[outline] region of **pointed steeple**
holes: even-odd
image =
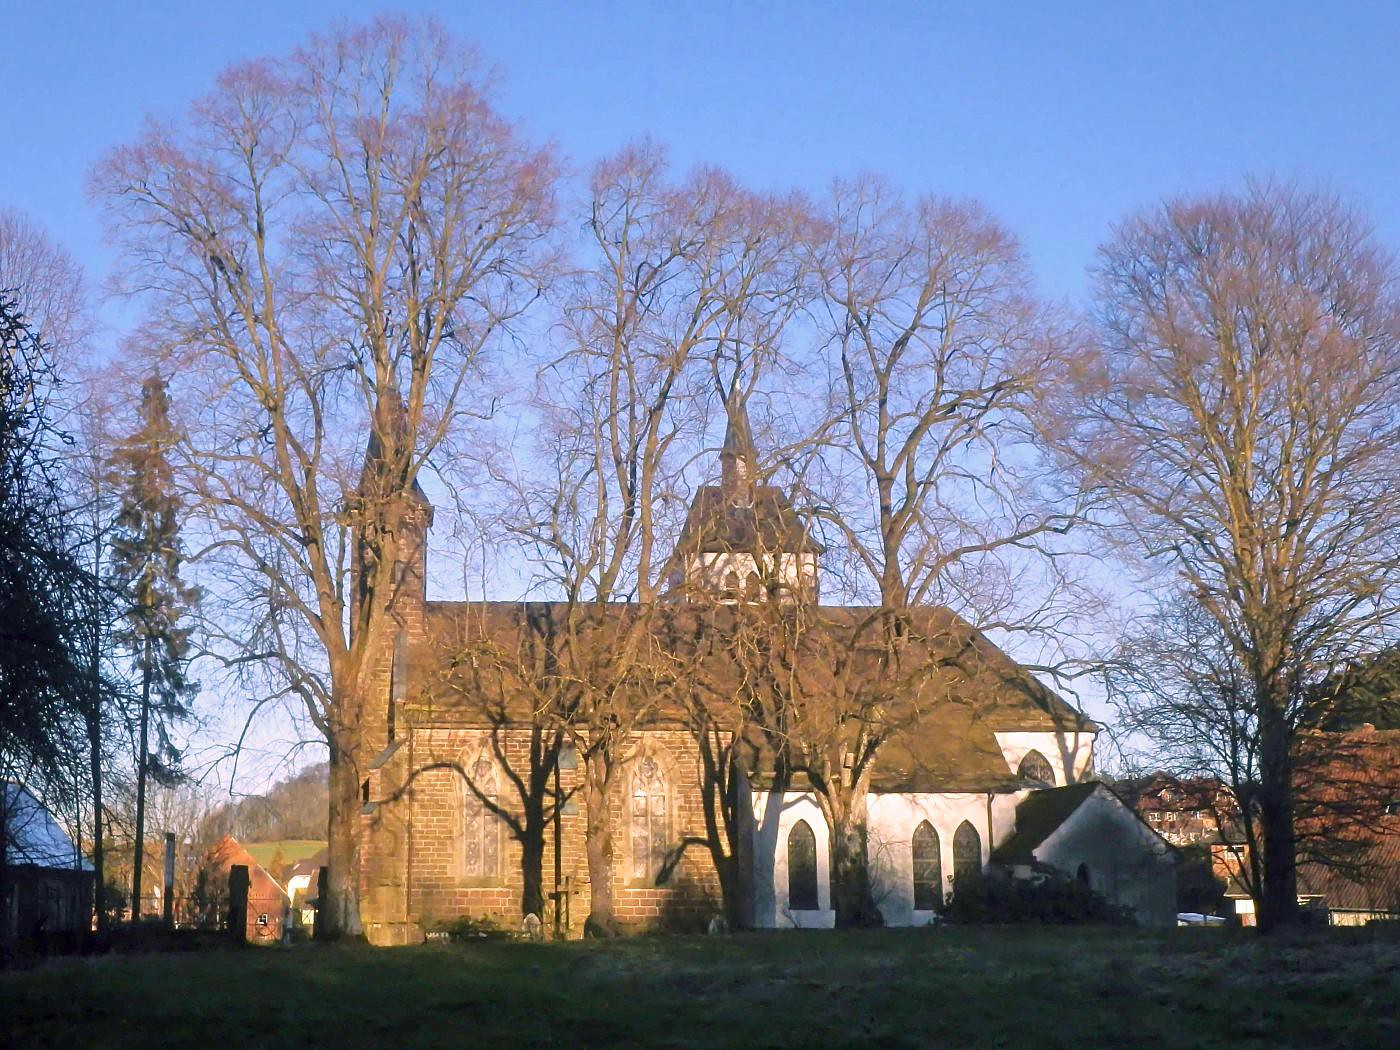
[[[720,452],[723,491],[732,496],[754,483],[756,477],[757,457],[745,401],[736,383],[731,389],[726,402],[727,424],[724,442]]]

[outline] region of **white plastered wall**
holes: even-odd
[[[686,572],[691,580],[703,580],[708,588],[718,590],[722,588],[725,576],[732,571],[738,576],[741,594],[750,574],[757,572],[758,561],[754,555],[743,553],[705,553],[692,560]],[[777,578],[783,587],[794,593],[816,594],[816,555],[783,553],[763,556],[764,563]]]
[[[1011,731],[994,733],[995,737],[1010,770],[1014,773],[1026,755],[1033,750],[1041,752],[1055,770],[1056,786],[1077,783],[1092,776],[1095,734],[1083,732]]]
[[[1132,909],[1138,921],[1148,925],[1174,925],[1176,912],[1175,850],[1141,821],[1128,806],[1101,785],[1033,851],[1037,860],[1057,869],[1064,877],[1075,878],[1082,863],[1091,888],[1113,903]]]
[[[916,828],[926,819],[938,834],[944,897],[952,891],[953,841],[956,830],[965,820],[974,826],[981,841],[983,867],[988,863],[990,852],[1014,831],[1015,794],[977,793],[885,793],[868,795],[867,803],[872,887],[876,903],[887,926],[925,925],[932,920],[934,912],[913,908],[912,836]]]
[[[777,793],[756,790],[749,796],[752,808],[753,920],[757,928],[830,928],[835,925],[830,893],[829,831],[817,802],[810,793],[796,792]],[[793,911],[788,905],[788,835],[799,821],[806,821],[815,835],[818,884],[818,910]]]

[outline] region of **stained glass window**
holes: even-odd
[[[788,858],[788,905],[793,910],[818,910],[818,879],[816,845],[814,833],[806,821],[799,820],[790,831],[787,842]]]
[[[956,830],[953,842],[954,888],[955,892],[977,882],[981,878],[982,868],[980,835],[970,822],[964,821]]]
[[[1032,749],[1022,759],[1018,768],[1018,777],[1024,787],[1054,787],[1056,782],[1055,774],[1053,768],[1045,756],[1038,751]]]
[[[489,757],[482,755],[469,770],[470,783],[463,782],[462,789],[464,804],[464,874],[470,878],[496,878],[501,874],[500,820],[488,804],[494,805],[497,801],[497,781],[495,768]]]
[[[941,910],[943,904],[940,847],[940,842],[936,830],[925,820],[915,830],[912,839],[913,887],[913,907],[917,910]]]
[[[669,800],[668,785],[659,764],[650,756],[644,756],[640,762],[633,779],[631,807],[632,878],[653,883],[661,871],[667,855],[669,838],[668,832]]]

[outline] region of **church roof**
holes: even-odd
[[[816,553],[821,549],[801,522],[785,492],[779,486],[753,485],[744,499],[738,501],[722,486],[706,485],[697,490],[677,544],[678,551],[688,554],[715,553]]]
[[[1006,730],[1093,734],[1098,728],[963,620],[945,608],[914,610],[911,637],[903,656],[905,680],[886,709],[894,732],[875,760],[870,787],[876,791],[1010,791],[1019,785],[996,742],[995,732]],[[545,639],[569,630],[570,607],[561,603],[438,603],[426,605],[425,636],[409,649],[408,720],[421,725],[497,725],[529,721],[539,700],[526,682],[547,660]],[[655,632],[659,652],[694,680],[692,696],[712,697],[719,717],[727,717],[742,686],[744,664],[729,644],[744,627],[745,607],[730,605],[660,604],[649,609],[656,620],[645,626],[640,618],[647,610],[633,602],[591,606],[584,631],[595,631],[599,659],[608,659],[606,636],[638,625]],[[877,610],[849,605],[806,608],[800,663],[809,710],[841,692],[826,687],[840,677],[842,690],[860,689],[864,665],[874,668]],[[754,782],[771,785],[776,758],[755,736],[748,763]],[[648,716],[653,724],[676,724],[686,718],[683,709],[658,706]],[[757,635],[744,638],[751,648],[763,640]]]
[[[1104,785],[1090,781],[1058,788],[1033,791],[1016,806],[1015,832],[992,853],[993,861],[1001,863],[1029,863],[1034,860],[1034,851],[1069,819],[1082,803]]]
[[[727,418],[725,438],[721,451],[721,457],[733,457],[746,462],[750,468],[750,476],[757,461],[756,445],[754,441],[745,402],[739,395],[737,388],[731,392],[726,405]]]
[[[361,472],[359,487],[361,495],[368,497],[375,494],[365,492],[385,460],[385,451],[378,428],[371,425]],[[399,441],[406,442],[410,440],[406,410],[401,401],[391,400],[389,404],[390,425],[396,432]],[[415,476],[409,490],[410,498],[421,506],[432,509],[428,497]]]

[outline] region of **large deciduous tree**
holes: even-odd
[[[331,933],[358,933],[358,793],[370,759],[386,743],[365,695],[374,656],[382,649],[396,584],[403,505],[429,460],[450,470],[452,443],[470,441],[469,415],[480,411],[483,357],[536,297],[548,273],[555,168],[550,152],[529,148],[492,109],[473,61],[436,26],[386,19],[314,38],[292,55],[233,66],[180,125],[153,124],[138,142],[114,151],[94,177],[125,253],[125,273],[150,310],[141,341],[171,383],[184,439],[179,456],[214,586],[209,598],[227,629],[220,643],[232,666],[274,669],[273,694],[298,698],[327,742],[330,760],[329,881],[324,927]],[[352,549],[363,571],[351,574]]]
[[[701,445],[704,401],[722,364],[769,352],[793,312],[799,289],[796,243],[807,222],[799,200],[748,192],[719,171],[703,170],[673,182],[658,150],[640,145],[600,164],[592,175],[586,258],[563,295],[563,352],[540,373],[541,469],[518,480],[518,505],[513,528],[536,571],[538,591],[556,599],[544,638],[550,708],[580,756],[591,904],[586,930],[599,936],[613,932],[614,848],[607,804],[635,750],[636,730],[689,686],[680,680],[686,659],[665,645],[666,575],[687,494],[686,470]]]
[[[825,234],[815,247],[816,318],[831,389],[825,439],[813,445],[820,462],[803,472],[818,495],[813,515],[834,535],[864,581],[854,592],[875,600],[869,614],[842,624],[838,652],[865,654],[858,669],[839,662],[821,690],[825,695],[804,701],[788,735],[788,762],[811,780],[831,831],[833,902],[841,926],[879,921],[870,892],[865,807],[872,767],[885,742],[934,698],[924,687],[941,664],[961,651],[963,639],[924,637],[928,625],[945,621],[910,614],[928,604],[952,608],[980,629],[1038,633],[1063,618],[1063,573],[1053,556],[1082,509],[1077,492],[1059,500],[1038,486],[1037,403],[1065,361],[1052,314],[1036,302],[1020,247],[1006,230],[977,205],[926,197],[910,201],[875,178],[837,185],[825,212]]]
[[[1296,912],[1297,788],[1306,730],[1326,723],[1346,662],[1393,639],[1400,617],[1400,316],[1396,269],[1360,217],[1333,198],[1289,186],[1255,185],[1238,194],[1170,201],[1125,222],[1099,253],[1096,340],[1077,403],[1065,406],[1066,449],[1087,479],[1113,500],[1115,529],[1148,563],[1163,569],[1161,606],[1123,653],[1139,670],[1128,706],[1135,723],[1204,771],[1224,776],[1234,790],[1256,848],[1258,921],[1267,930],[1291,922]]]

